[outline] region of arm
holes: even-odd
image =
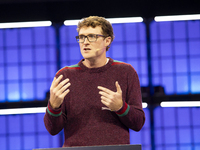
[[[133,130],[138,131],[143,127],[145,120],[145,115],[142,106],[142,101],[141,90],[138,76],[135,70],[134,70],[131,65],[130,71],[127,77],[128,83],[128,87],[127,91],[126,100],[125,100],[122,108],[116,112],[122,122],[128,127]]]
[[[44,118],[44,123],[46,128],[49,132],[49,133],[53,135],[57,134],[63,129],[64,121],[66,120],[66,116],[64,112],[64,108],[62,105],[64,98],[69,92],[69,91],[68,87],[71,85],[68,78],[62,81],[61,80],[63,77],[63,75],[60,75],[57,79],[55,76],[50,89],[50,97],[46,111]]]
[[[55,109],[54,110],[51,106],[49,102],[48,103],[48,104],[44,118],[44,123],[47,130],[51,135],[55,135],[59,133],[63,128],[64,123],[66,119],[65,113],[63,113],[62,108]]]
[[[138,76],[135,70],[130,65],[127,77],[127,84],[128,82],[126,93],[126,99],[123,99],[122,96],[122,91],[120,86],[116,81],[116,86],[117,92],[110,91],[109,89],[102,87],[97,87],[101,90],[100,93],[102,95],[101,98],[102,103],[108,107],[109,109],[113,111],[118,115],[121,122],[129,128],[134,130],[137,131],[141,130],[141,129],[144,124],[145,120],[145,116],[144,112],[142,108],[142,100],[140,86]]]

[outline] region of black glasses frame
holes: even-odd
[[[83,42],[78,41],[80,40],[80,35],[78,36],[75,37],[78,43],[84,43],[85,41],[85,39],[86,37],[89,42],[95,42],[96,41],[98,37],[106,37],[106,36],[98,34],[90,34],[86,36],[85,35],[81,35],[81,36],[85,37],[84,38]],[[89,40],[89,36],[91,36],[92,35],[96,37],[95,41],[91,41]]]

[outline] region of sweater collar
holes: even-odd
[[[78,66],[79,65],[82,71],[89,71],[91,73],[96,73],[105,71],[112,66],[113,60],[112,58],[108,57],[109,59],[108,63],[105,65],[101,67],[97,68],[90,68],[86,67],[83,63],[84,59],[83,58],[80,62],[79,60]]]

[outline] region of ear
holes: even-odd
[[[111,37],[106,37],[105,40],[105,45],[106,47],[110,45],[111,43]]]

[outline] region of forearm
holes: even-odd
[[[51,107],[49,103],[48,104],[44,118],[44,123],[47,130],[51,135],[55,135],[59,133],[63,128],[64,123],[63,116],[61,108],[57,109],[56,110]]]
[[[126,126],[131,129],[135,131],[140,131],[144,124],[145,120],[145,115],[143,109],[139,107],[132,105],[130,105],[125,102],[124,103],[124,104],[122,108],[118,111],[116,113],[119,117],[120,121]]]
[[[135,131],[139,131],[143,127],[145,120],[145,114],[142,107],[142,99],[140,85],[139,79],[136,71],[130,66],[128,75],[127,76],[127,87],[126,92],[124,89],[124,93],[127,93],[123,95],[124,104],[122,108],[121,107],[121,111],[117,112],[122,123],[128,127],[129,128]],[[123,114],[124,115],[119,115],[119,114]],[[124,110],[124,114],[123,112]]]

